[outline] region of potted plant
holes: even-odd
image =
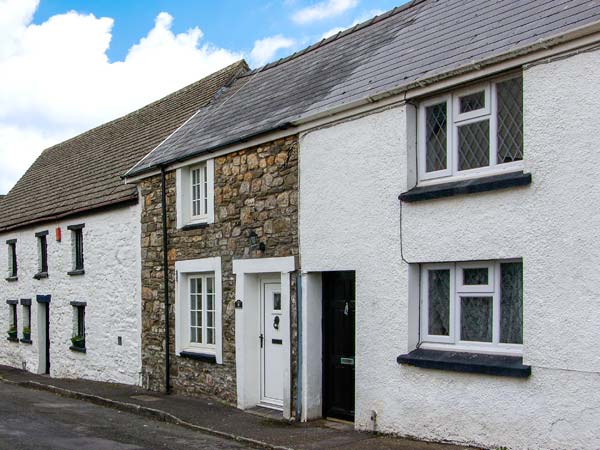
[[[31,332],[30,327],[24,327],[23,330],[23,339],[26,340],[30,340],[31,336]]]
[[[85,338],[86,337],[77,335],[71,338],[71,341],[74,347],[82,349],[86,348],[85,347]]]
[[[17,330],[15,326],[11,326],[8,331],[9,340],[10,339],[14,340],[17,339]]]

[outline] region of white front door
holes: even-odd
[[[263,405],[280,409],[283,405],[283,371],[284,365],[283,340],[286,334],[282,328],[282,310],[281,283],[272,281],[262,281],[261,285],[261,312],[260,317],[261,321],[260,332],[261,358],[261,401]]]

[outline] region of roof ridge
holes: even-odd
[[[379,15],[376,15],[366,20],[355,25],[340,31],[333,35],[323,39],[287,56],[245,73],[240,78],[254,75],[260,72],[264,72],[270,69],[286,63],[297,58],[349,35],[366,27],[380,22],[407,10],[415,7],[429,0],[411,0],[410,2],[393,8]]]
[[[192,89],[209,78],[212,78],[230,70],[237,65],[240,65],[240,69],[250,69],[247,63],[243,58],[233,63],[215,72],[208,74],[202,78],[191,83],[181,88],[128,113],[93,127],[44,149],[40,155],[40,157],[46,152],[93,132],[101,128],[109,126],[115,123],[130,117],[133,117],[142,113],[146,110],[149,110],[161,103],[178,96]],[[237,78],[238,74],[237,74],[231,78]]]

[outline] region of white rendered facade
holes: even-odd
[[[600,258],[600,186],[598,176],[600,153],[598,74],[600,70],[600,51],[591,51],[523,68],[524,172],[532,175],[531,185],[401,204],[397,196],[416,185],[416,108],[408,103],[305,133],[300,138],[300,241],[303,281],[303,418],[320,417],[320,330],[309,324],[320,323],[320,272],[354,270],[356,275],[356,428],[412,436],[427,440],[460,442],[488,447],[533,448],[598,448],[600,444],[600,356],[597,350],[600,278],[597,268]],[[419,266],[429,263],[512,260],[516,258],[524,262],[523,362],[533,370],[527,379],[427,369],[398,364],[397,357],[415,349],[419,342]]]
[[[8,249],[7,240],[17,239],[18,280],[8,282],[3,275],[0,282],[2,292],[0,322],[0,329],[6,331],[9,327],[9,306],[5,301],[18,300],[18,336],[21,340],[24,323],[22,299],[31,299],[31,344],[0,339],[0,364],[11,366],[41,374],[46,370],[43,361],[45,352],[41,306],[36,296],[50,296],[50,375],[54,377],[77,378],[140,385],[141,358],[140,353],[141,288],[140,283],[140,206],[136,204],[22,228],[1,234],[0,263],[4,265],[3,274],[7,271]],[[85,224],[83,232],[84,275],[68,275],[73,269],[73,254],[72,233],[68,226]],[[74,307],[71,302],[85,303],[85,353],[71,350],[71,339],[76,332]],[[48,278],[33,279],[38,271],[38,248],[35,233],[47,230]],[[61,229],[61,242],[57,241],[56,228]]]

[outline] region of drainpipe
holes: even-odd
[[[301,422],[302,392],[302,273],[299,271],[296,278],[296,296],[297,330],[297,350],[296,373],[297,386],[296,413],[296,421]]]
[[[169,302],[169,283],[168,260],[168,240],[167,219],[166,196],[166,176],[165,167],[161,166],[161,194],[162,216],[162,235],[163,265],[164,287],[164,308],[165,330],[165,390],[166,394],[170,394],[171,390],[170,379],[170,333]]]

